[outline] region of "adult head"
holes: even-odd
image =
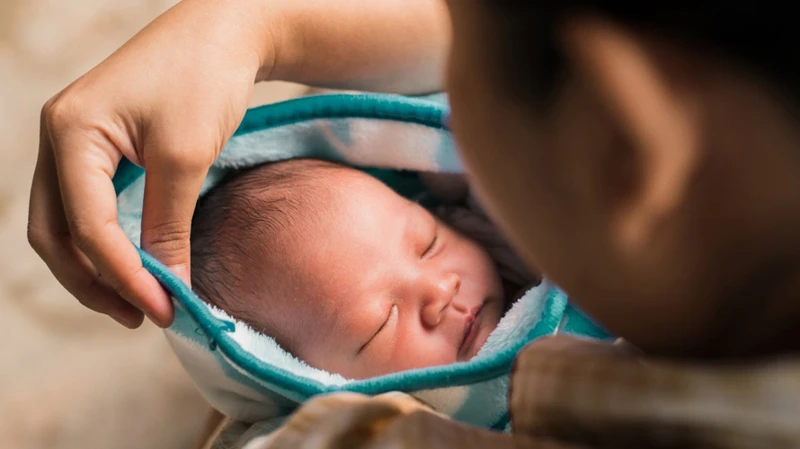
[[[732,3],[696,2],[683,8],[668,2],[631,3],[614,1],[544,2],[517,0],[450,0],[454,36],[448,78],[454,131],[480,193],[525,257],[566,290],[580,306],[611,329],[647,349],[672,354],[737,355],[799,347],[797,322],[800,312],[800,125],[793,114],[797,104],[797,54],[791,47],[794,26],[788,13],[769,8],[759,11]]]

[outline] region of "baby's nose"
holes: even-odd
[[[459,290],[461,285],[460,277],[454,273],[450,273],[435,279],[429,281],[423,298],[422,317],[423,324],[428,327],[435,327],[440,323],[447,310],[451,305]]]

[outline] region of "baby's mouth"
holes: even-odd
[[[486,301],[472,311],[465,321],[465,325],[463,337],[458,352],[459,358],[466,361],[474,351],[473,347],[475,343],[478,332],[480,330],[481,318],[481,313],[486,305]]]

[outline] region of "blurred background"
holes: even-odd
[[[128,331],[111,320],[83,308],[55,280],[26,242],[28,194],[37,151],[39,110],[44,102],[116,49],[151,20],[176,2],[172,0],[0,0],[0,337],[0,448],[19,449],[50,448],[68,449],[185,448],[192,446],[208,409],[170,351],[161,331],[148,323],[136,331]],[[304,92],[302,86],[280,83],[257,85],[253,105],[289,98]]]

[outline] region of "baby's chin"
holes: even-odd
[[[473,347],[467,359],[470,360],[476,356],[485,344],[491,334],[497,326],[496,324],[492,326],[484,326],[480,329],[476,338],[476,343]]]

